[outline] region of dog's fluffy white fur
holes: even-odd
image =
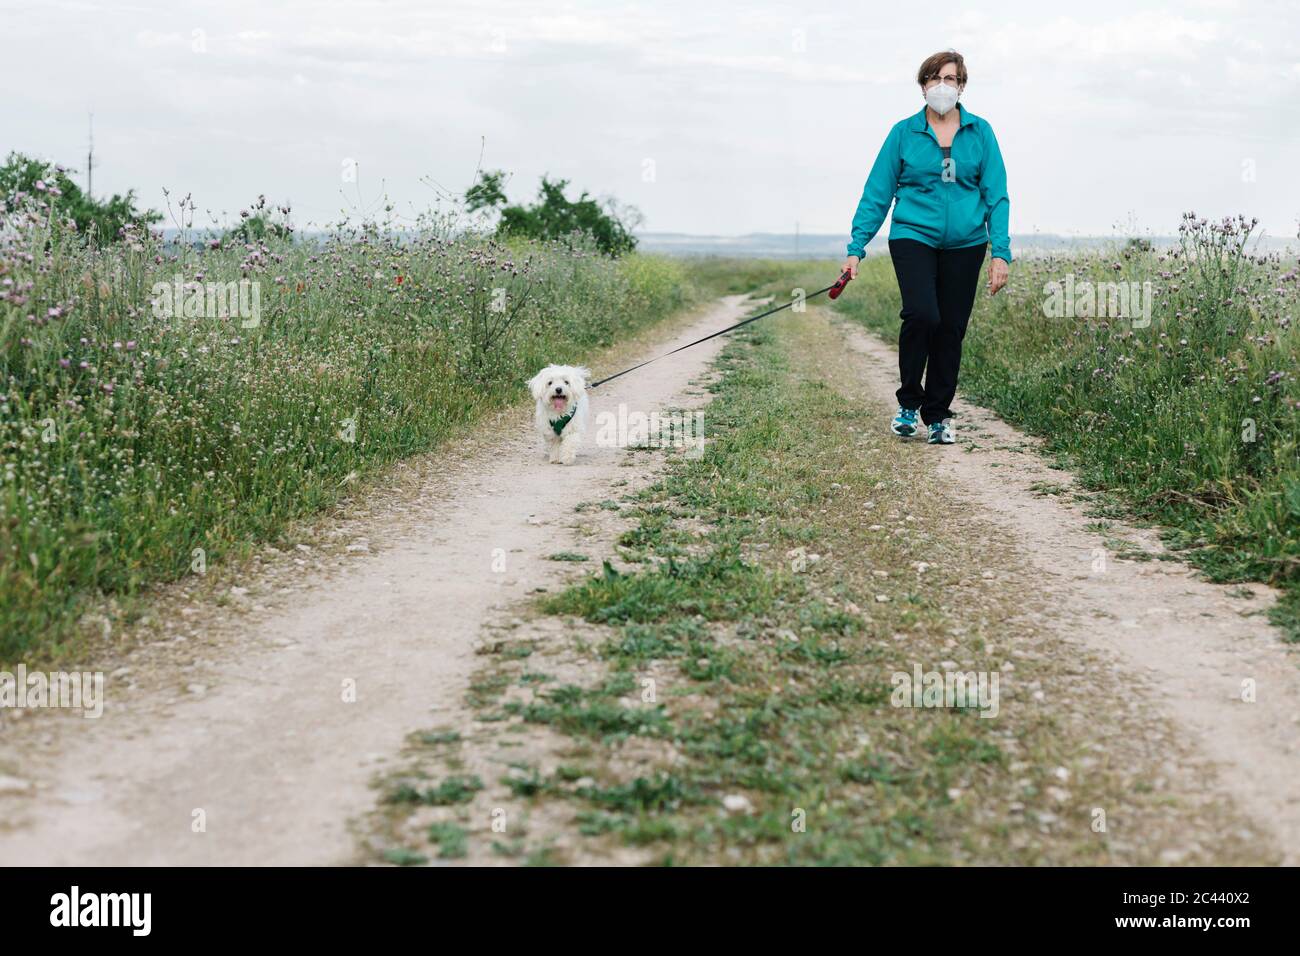
[[[588,404],[586,385],[590,372],[582,367],[551,365],[543,369],[527,383],[535,402],[535,425],[551,463],[572,464],[586,427]],[[572,416],[557,435],[555,424],[568,415]]]

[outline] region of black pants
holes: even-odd
[[[888,242],[902,300],[899,359],[901,385],[896,393],[899,404],[908,409],[920,409],[922,421],[928,425],[953,416],[950,406],[956,391],[963,342],[987,245],[941,250],[907,238]]]

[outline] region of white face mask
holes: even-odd
[[[943,116],[953,109],[958,100],[959,92],[956,88],[941,82],[925,92],[925,99],[927,103],[938,115]]]

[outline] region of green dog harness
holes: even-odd
[[[563,430],[572,419],[576,413],[576,408],[572,412],[560,418],[549,421],[557,437],[561,435]]]

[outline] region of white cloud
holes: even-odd
[[[136,40],[139,46],[149,49],[160,49],[188,45],[189,37],[176,33],[164,33],[152,30],[145,30],[136,34]]]

